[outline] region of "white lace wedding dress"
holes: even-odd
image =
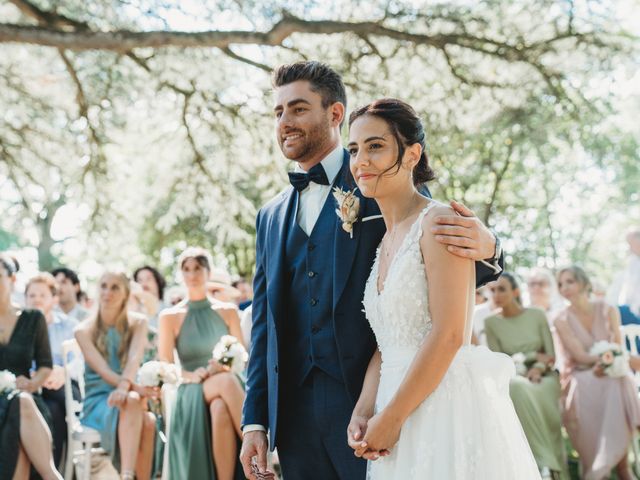
[[[519,480],[540,479],[538,469],[509,396],[509,380],[515,373],[514,363],[507,355],[492,352],[485,347],[463,346],[458,352],[437,389],[422,402],[403,425],[398,443],[393,447],[390,455],[369,463],[367,479],[372,480]],[[431,323],[428,310],[427,281],[419,243],[422,232],[421,223],[434,201],[421,212],[391,262],[382,292],[378,293],[378,280],[379,250],[365,290],[364,303],[366,314],[375,334],[382,357],[381,377],[376,402],[377,412],[386,406],[397,390],[424,338],[430,333]]]

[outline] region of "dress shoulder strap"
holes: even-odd
[[[412,226],[409,234],[413,242],[417,242],[422,236],[423,230],[422,225],[424,218],[433,206],[434,206],[438,203],[430,199],[429,204],[419,213],[416,220]]]

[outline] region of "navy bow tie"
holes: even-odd
[[[329,185],[329,181],[325,171],[321,163],[319,163],[310,169],[308,173],[294,172],[289,172],[288,174],[291,185],[299,192],[305,190],[308,186],[310,182],[313,182],[320,185]]]

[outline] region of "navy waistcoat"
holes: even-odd
[[[284,361],[284,373],[290,375],[296,384],[300,385],[315,366],[339,381],[343,381],[339,365],[332,314],[333,269],[336,203],[331,193],[325,203],[310,235],[306,234],[298,224],[294,208],[289,222],[285,248],[288,292],[287,316],[282,323],[284,332],[285,345],[283,351]]]

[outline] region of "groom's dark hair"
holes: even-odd
[[[282,65],[275,69],[272,80],[274,87],[280,87],[298,81],[308,81],[311,85],[311,90],[321,95],[323,108],[326,109],[334,103],[339,102],[343,104],[346,110],[347,103],[346,92],[344,84],[340,75],[326,64],[316,61],[302,61],[291,64]]]

